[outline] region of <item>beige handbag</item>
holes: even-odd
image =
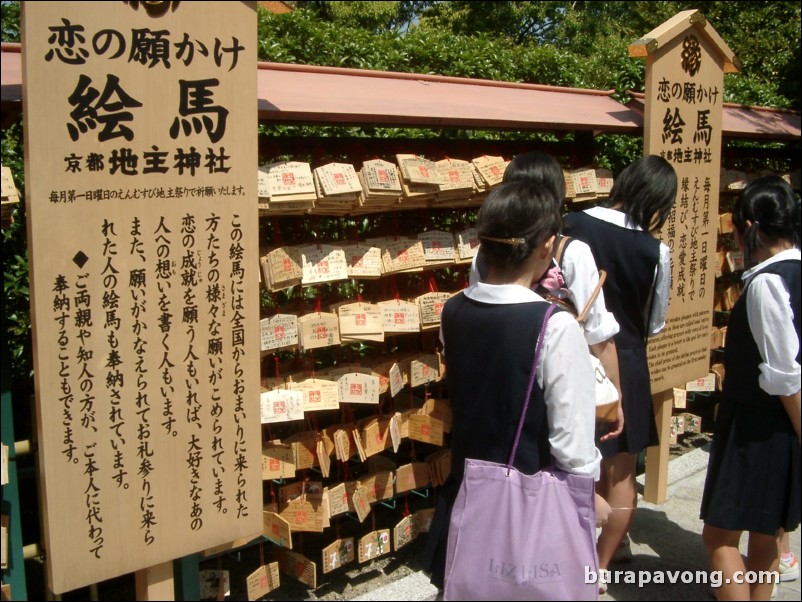
[[[607,375],[599,359],[591,354],[591,362],[593,366],[596,383],[596,420],[602,422],[613,422],[617,421],[618,407],[620,397],[617,389]],[[590,308],[598,296],[606,279],[607,273],[600,269],[598,282],[582,311],[577,314],[577,310],[570,301],[548,296],[548,300],[566,309],[575,315],[578,322],[583,325]],[[555,254],[555,258],[560,268],[563,254],[569,237],[564,236],[559,239]]]

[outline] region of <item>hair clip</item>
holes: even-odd
[[[505,238],[500,238],[483,235],[479,235],[480,240],[484,240],[496,242],[511,245],[517,245],[526,243],[526,239],[521,237]]]

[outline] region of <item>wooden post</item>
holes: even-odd
[[[175,600],[175,592],[173,574],[173,562],[169,561],[144,569],[135,572],[135,578],[136,600],[143,601],[159,600],[170,601]]]
[[[669,390],[653,395],[653,405],[655,412],[660,444],[647,449],[646,460],[646,475],[643,499],[656,505],[665,502],[667,498],[667,491],[669,448],[668,443],[673,404],[673,391]]]

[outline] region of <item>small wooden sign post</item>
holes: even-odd
[[[26,190],[42,518],[49,588],[58,594],[135,571],[141,599],[173,599],[172,560],[262,531],[262,503],[260,465],[257,180],[256,33],[255,2],[27,2],[22,4]]]
[[[709,372],[710,332],[712,321],[722,136],[723,73],[739,71],[737,58],[698,10],[690,10],[678,14],[629,46],[629,56],[646,58],[646,83],[644,133],[644,153],[662,156],[672,163],[677,173],[679,186],[675,206],[661,233],[661,238],[671,249],[672,285],[666,329],[649,343],[648,352],[653,398],[660,436],[660,446],[647,449],[645,499],[659,504],[666,500],[670,423],[674,388]]]

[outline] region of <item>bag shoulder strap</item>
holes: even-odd
[[[534,384],[543,344],[548,322],[551,316],[557,308],[556,305],[550,304],[546,311],[536,345],[535,353],[523,406],[510,456],[507,466],[508,472],[513,465],[524,422]]]
[[[603,270],[598,270],[599,277],[598,282],[587,302],[583,309],[576,318],[579,323],[583,324],[587,316],[588,311],[598,296],[606,280],[607,273]]]
[[[588,312],[598,296],[606,279],[606,272],[603,270],[599,270],[599,279],[597,284],[583,309],[579,313],[576,318],[580,324],[584,323]],[[559,235],[560,237],[557,243],[557,247],[555,253],[554,258],[561,270],[563,269],[562,262],[567,246],[575,239],[565,235]]]
[[[564,235],[560,234],[555,253],[554,257],[561,270],[562,268],[562,260],[566,249],[568,245],[574,239],[569,236]]]

